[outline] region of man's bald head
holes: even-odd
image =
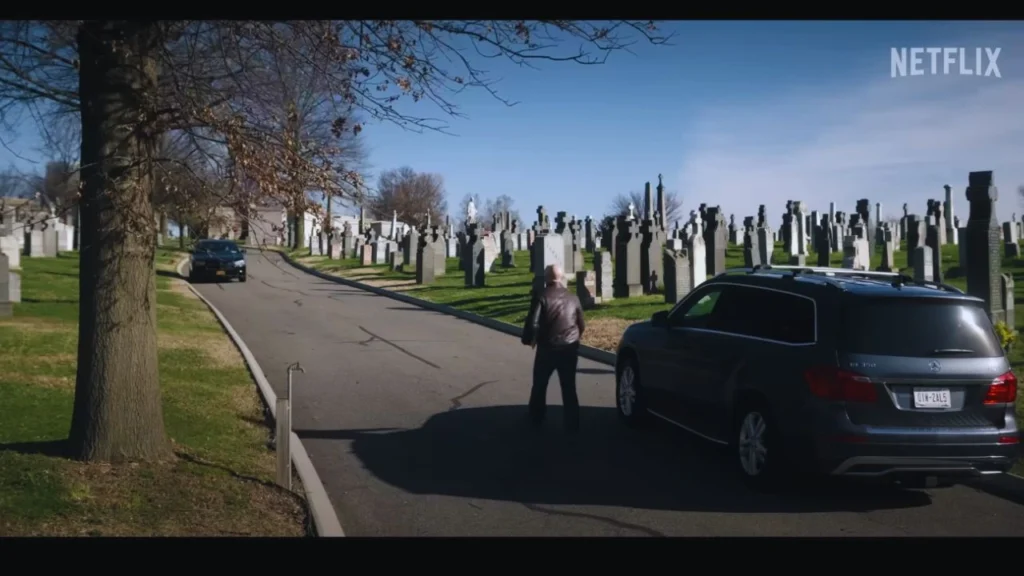
[[[545,284],[550,285],[556,283],[565,286],[564,277],[564,273],[561,267],[556,264],[554,265],[550,265],[545,268]]]

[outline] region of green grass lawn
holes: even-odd
[[[64,252],[57,258],[22,258],[23,302],[15,305],[14,317],[0,320],[0,457],[0,536],[29,535],[258,535],[305,535],[305,511],[300,499],[274,486],[275,454],[266,447],[268,436],[257,391],[239,354],[207,308],[187,290],[183,282],[167,275],[184,255],[168,248],[158,251],[157,305],[160,373],[166,427],[178,458],[171,463],[122,465],[86,464],[59,457],[59,448],[69,429],[75,381],[78,308],[78,254]]]

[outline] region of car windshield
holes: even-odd
[[[220,242],[199,242],[196,246],[196,251],[218,254],[239,253],[240,251],[235,243],[222,241]]]
[[[974,358],[1003,356],[1003,352],[991,322],[981,304],[962,300],[895,298],[866,298],[856,300],[843,309],[843,320],[839,333],[840,350],[847,353],[907,357],[955,357]]]

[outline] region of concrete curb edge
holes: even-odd
[[[293,465],[302,484],[318,537],[341,537],[345,535],[333,506],[304,446],[298,436],[293,432],[290,439]],[[185,259],[177,265],[177,272],[185,281],[191,292],[209,308],[242,355],[262,397],[272,415],[276,419],[276,394],[254,356],[242,339],[219,310],[190,284],[183,270],[189,259]]]
[[[267,250],[280,254],[284,260],[297,269],[325,280],[363,290],[423,308],[449,315],[471,322],[520,338],[523,330],[517,326],[454,308],[450,306],[439,304],[392,291],[367,285],[363,283],[314,270],[295,261],[285,252],[277,250]],[[584,358],[611,366],[615,366],[615,354],[601,349],[581,345],[579,354]]]

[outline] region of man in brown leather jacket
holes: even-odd
[[[555,265],[545,268],[545,288],[534,294],[523,332],[522,343],[537,348],[533,370],[533,382],[529,405],[529,413],[534,423],[539,424],[543,421],[546,409],[546,394],[549,381],[553,372],[557,372],[562,394],[565,428],[573,432],[579,428],[579,406],[576,389],[576,373],[580,340],[585,328],[584,314],[579,299],[565,287],[564,275],[560,267]]]

